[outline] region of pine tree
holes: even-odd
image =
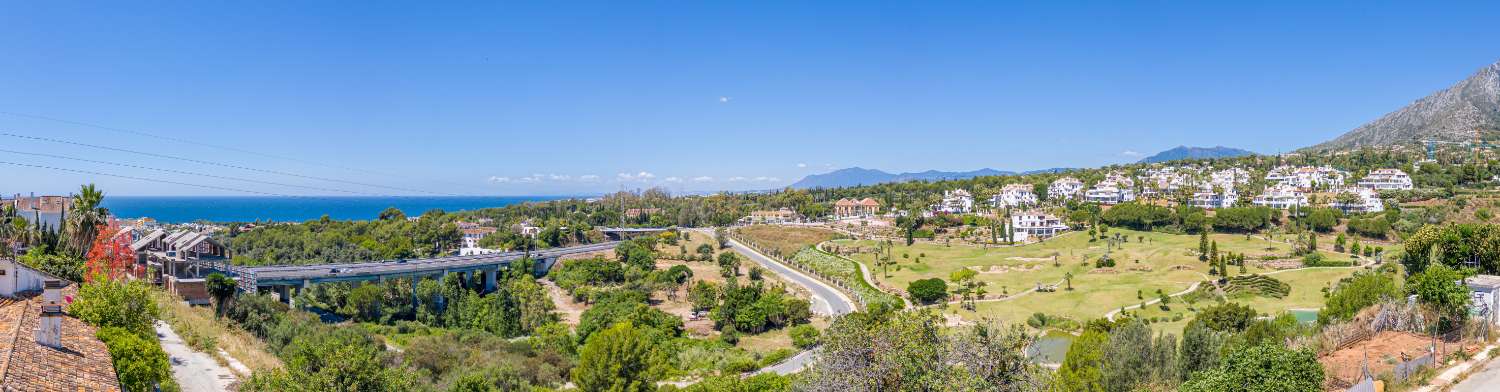
[[[1200,251],[1199,260],[1202,261],[1208,261],[1209,242],[1207,233],[1206,229],[1200,232],[1200,236],[1199,253]]]
[[[1216,260],[1220,260],[1218,251],[1217,242],[1213,241],[1210,246],[1210,258]]]

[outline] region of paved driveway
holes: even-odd
[[[190,347],[164,322],[158,321],[155,326],[158,337],[164,350],[169,356],[174,379],[180,384],[182,392],[215,392],[228,391],[229,385],[237,379],[230,370],[216,362],[210,355],[195,351]]]

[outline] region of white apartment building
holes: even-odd
[[[1002,188],[1001,192],[991,197],[990,204],[997,209],[1030,206],[1037,204],[1039,197],[1034,193],[1031,184],[1008,184]]]
[[[1112,205],[1126,202],[1135,201],[1135,192],[1126,185],[1107,180],[1098,184],[1086,192],[1085,197],[1087,201],[1101,204]]]
[[[1082,196],[1085,186],[1083,182],[1073,177],[1064,177],[1053,181],[1048,188],[1048,199],[1068,200]]]
[[[1252,203],[1257,205],[1280,209],[1288,209],[1294,207],[1302,207],[1308,205],[1308,200],[1305,194],[1301,190],[1294,186],[1285,183],[1281,183],[1267,188],[1264,192],[1253,199]]]
[[[1332,202],[1329,203],[1329,207],[1341,210],[1347,214],[1375,213],[1384,211],[1384,204],[1375,190],[1369,188],[1357,187],[1339,189],[1335,192],[1335,196]]]
[[[1343,185],[1349,173],[1326,166],[1319,167],[1305,166],[1301,167],[1281,166],[1270,170],[1265,178],[1268,182],[1275,182],[1292,186],[1306,190],[1321,187],[1337,187]]]
[[[1016,241],[1023,242],[1048,238],[1069,229],[1067,225],[1063,223],[1061,219],[1053,215],[1038,211],[1029,211],[1018,214],[1013,214],[1011,218],[1011,224],[1013,235]]]
[[[1397,169],[1377,169],[1367,174],[1363,179],[1358,182],[1359,187],[1377,191],[1386,190],[1408,190],[1413,189],[1413,183],[1408,174],[1401,170]]]
[[[1247,170],[1237,167],[1217,171],[1210,174],[1210,184],[1223,188],[1229,189],[1241,185],[1248,184],[1250,179],[1250,174]]]
[[[933,205],[932,209],[934,213],[965,214],[973,211],[974,199],[968,191],[961,189],[956,189],[949,191],[945,191],[942,200],[939,204]]]
[[[1238,195],[1232,187],[1224,188],[1217,188],[1213,185],[1205,184],[1198,189],[1189,200],[1189,204],[1194,207],[1209,209],[1216,209],[1233,207],[1238,197]]]

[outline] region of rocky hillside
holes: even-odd
[[[1473,75],[1444,90],[1437,92],[1353,130],[1333,140],[1308,148],[1312,150],[1333,150],[1401,144],[1415,144],[1418,140],[1429,139],[1452,141],[1471,141],[1475,127],[1481,128],[1485,137],[1500,135],[1500,61],[1481,69]]]

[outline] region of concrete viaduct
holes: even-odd
[[[224,270],[237,277],[239,287],[248,293],[274,289],[284,301],[290,303],[294,289],[299,291],[313,284],[339,282],[382,281],[389,278],[416,277],[432,277],[438,280],[450,273],[457,273],[466,279],[472,274],[483,274],[484,291],[493,291],[499,270],[509,267],[511,262],[528,256],[526,252],[506,252],[480,255],[435,257],[422,259],[404,259],[357,263],[345,263],[244,267],[219,264],[204,265],[209,268]],[[615,241],[569,247],[546,249],[532,252],[528,255],[536,262],[534,273],[545,274],[561,256],[592,253],[613,249],[619,243],[618,239],[640,234],[666,231],[670,228],[630,228],[600,227],[596,229]],[[413,279],[413,285],[421,279]]]
[[[458,273],[467,279],[469,274],[482,274],[486,291],[494,290],[498,271],[509,266],[511,262],[527,256],[526,252],[507,252],[481,255],[436,257],[432,258],[391,260],[374,262],[245,267],[229,267],[230,272],[239,278],[239,285],[242,290],[253,292],[265,290],[275,290],[286,303],[293,297],[292,289],[301,290],[312,284],[338,282],[383,281],[388,278],[411,277],[431,277],[439,279],[451,273]],[[531,252],[530,257],[536,261],[536,273],[543,274],[562,256],[599,252],[613,249],[619,241],[549,249]]]

